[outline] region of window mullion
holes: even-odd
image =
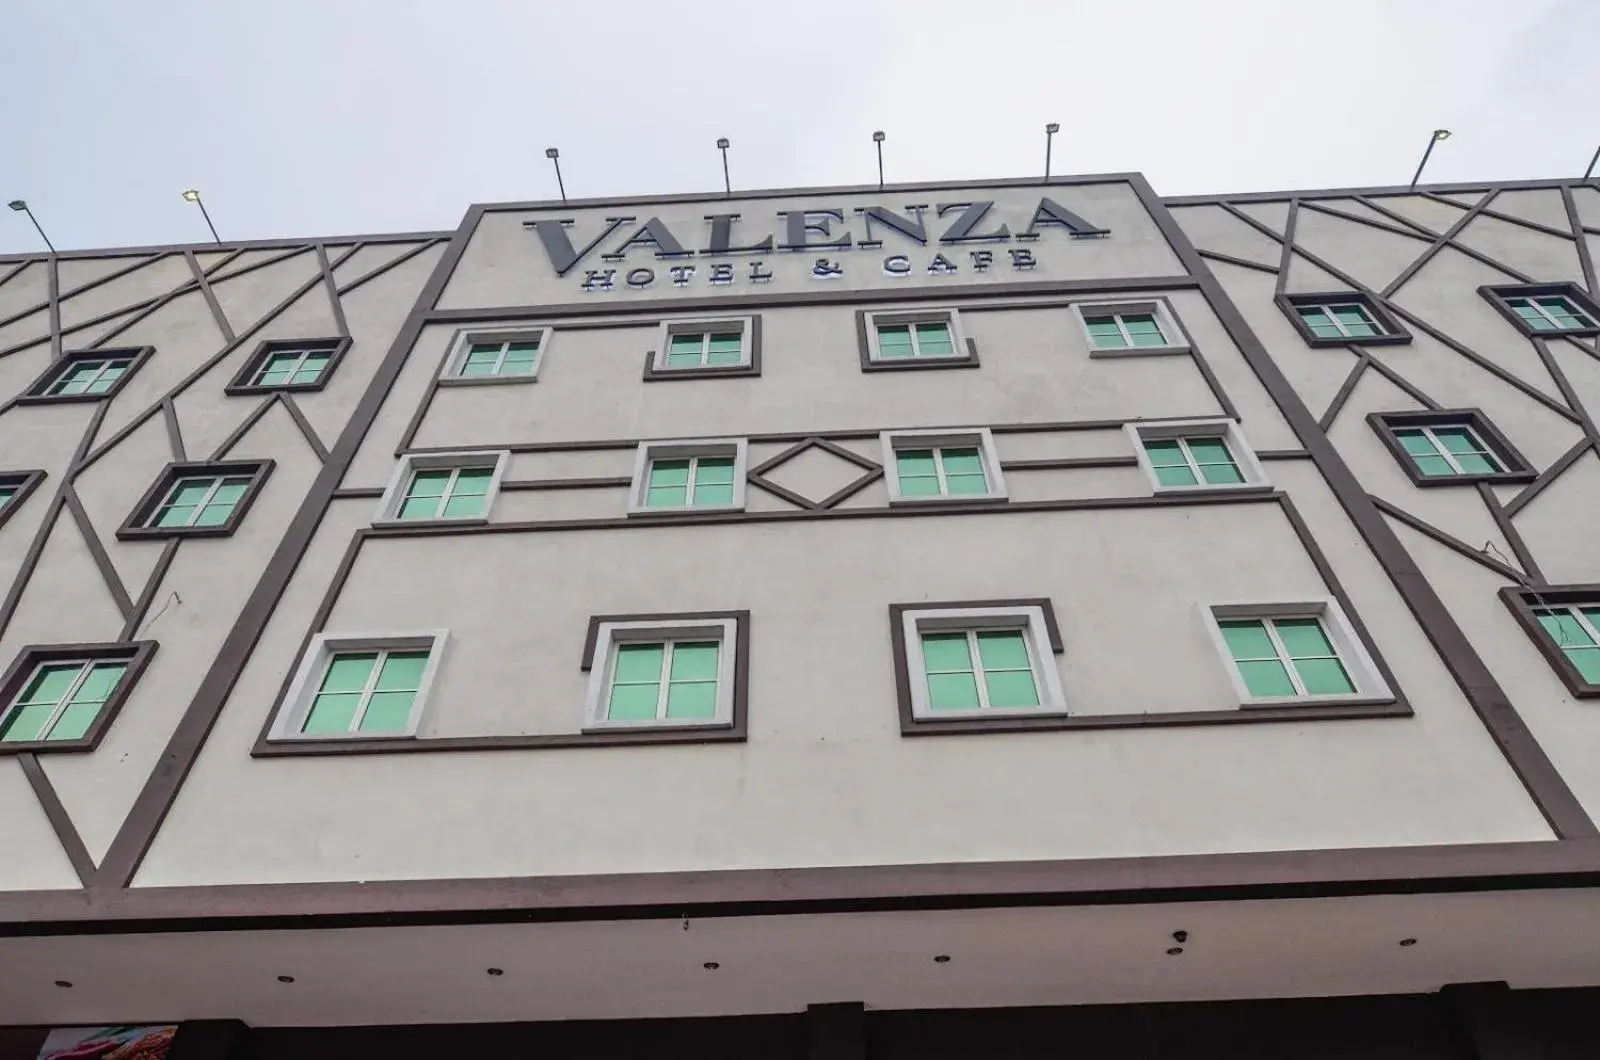
[[[938,485],[939,495],[944,496],[949,493],[944,464],[943,448],[935,446],[932,451],[936,476],[936,481]]]
[[[1581,608],[1576,605],[1568,605],[1568,611],[1586,632],[1594,645],[1600,646],[1600,633],[1584,614]]]
[[[695,485],[699,467],[699,457],[690,457],[688,461],[686,484],[685,506],[693,507]]]
[[[990,704],[986,686],[985,674],[978,649],[977,630],[969,628],[966,633],[980,709],[990,709]]]
[[[672,671],[672,663],[675,645],[675,641],[669,639],[664,642],[662,666],[658,688],[658,698],[656,712],[656,721],[666,721],[668,701],[670,690],[670,675]]]
[[[364,686],[361,699],[352,720],[349,732],[359,732],[377,683],[389,654],[389,649],[380,649],[374,662],[373,667]]]
[[[450,470],[450,474],[443,488],[435,513],[435,518],[442,518],[454,493],[461,468],[455,467]]]
[[[1441,441],[1430,426],[1423,425],[1421,429],[1433,448],[1436,454],[1443,458],[1456,474],[1467,474],[1465,468],[1461,466],[1455,457]]]
[[[1198,484],[1204,484],[1205,480],[1202,470],[1185,437],[1180,437],[1176,439],[1187,465],[1195,477]]]
[[[190,514],[186,526],[194,526],[203,513],[207,505],[211,502],[224,480],[224,476],[217,476],[212,479],[206,492]]]
[[[86,680],[92,668],[92,661],[80,662],[77,675],[66,691],[59,699],[45,723],[39,730],[38,738],[42,740],[47,739]],[[35,669],[35,676],[43,666]]]
[[[1278,632],[1275,619],[1264,619],[1263,624],[1268,634],[1280,662],[1284,667],[1298,696],[1305,696],[1309,694],[1306,689],[1292,658]]]
[[[1132,347],[1134,344],[1132,336],[1121,313],[1113,313],[1112,318],[1119,330],[1119,332],[1127,346]]]
[[[709,365],[709,358],[710,346],[712,334],[709,329],[701,334],[700,339],[700,365],[703,367]]]
[[[500,342],[493,373],[497,376],[502,374],[504,363],[508,355],[510,342],[508,340]]]

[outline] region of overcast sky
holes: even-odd
[[[1043,172],[1043,124],[1056,120],[1055,172],[1144,171],[1163,195],[1406,182],[1434,126],[1457,134],[1435,152],[1426,179],[1442,181],[1580,176],[1600,140],[1600,0],[804,0],[606,0],[594,3],[512,0],[1,0],[0,63],[9,92],[0,114],[0,201],[24,197],[62,249],[203,240],[203,221],[178,193],[199,186],[224,237],[260,238],[453,228],[468,202],[556,197],[545,146],[558,145],[570,196],[714,191],[722,180],[715,138],[729,136],[735,188],[871,182],[876,176],[871,130],[884,128],[890,182],[1025,176]],[[41,245],[23,215],[0,210],[0,252],[32,251]]]

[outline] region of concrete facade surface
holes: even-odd
[[[1600,733],[1581,617],[1550,633],[1554,607],[1600,607],[1600,565],[1584,531],[1600,513],[1600,185],[1565,181],[1160,199],[1136,173],[1055,179],[471,207],[455,232],[0,258],[0,485],[15,490],[0,518],[0,859],[0,932],[53,940],[7,954],[24,967],[68,958],[52,941],[125,923],[236,935],[342,918],[669,917],[673,901],[727,914],[880,911],[900,904],[1247,899],[1298,903],[1315,895],[1592,886],[1600,880]],[[1064,700],[1054,708],[926,717],[916,629],[977,627],[959,609],[1014,615],[1033,607],[1025,667]],[[610,625],[631,621],[652,639],[724,636],[717,718],[690,726],[596,725],[596,696],[614,676]],[[333,652],[415,651],[426,640],[433,662],[399,729],[311,739],[299,730]],[[1351,687],[1347,695],[1260,701],[1227,655],[1218,619],[1319,616]],[[8,744],[5,728],[41,664],[131,658],[141,653],[80,739]],[[650,462],[736,454],[734,503],[695,512],[649,508]],[[174,477],[257,468],[225,524],[152,529]],[[416,471],[493,467],[490,495],[460,518],[399,518]],[[1242,471],[1233,483],[1172,490],[1151,463],[1159,440],[1222,438]],[[975,452],[989,495],[908,498],[899,452]],[[1495,473],[1431,475],[1405,454],[1424,432],[1472,431]],[[743,335],[739,362],[675,373],[662,345],[694,332]],[[328,355],[321,377],[278,387],[262,371],[296,343]],[[485,379],[465,359],[509,343],[538,350],[526,374]],[[1374,333],[1317,333],[1312,305],[1361,306]],[[124,372],[104,393],[60,393],[66,373],[110,360]],[[941,357],[884,357],[885,326],[922,336]],[[1104,340],[1110,317],[1161,328],[1161,343]],[[636,1013],[572,1006],[601,1019],[732,1013],[692,1006]],[[1051,1004],[1053,998],[1001,988],[985,1005]],[[1445,970],[1381,992],[1428,990],[1456,980]],[[1586,967],[1524,987],[1591,986]],[[1564,307],[1566,324],[1529,325],[1532,305]],[[1117,1000],[1193,999],[1159,984]],[[1462,958],[1460,975],[1495,980],[1496,965]],[[1349,991],[1335,975],[1299,993]]]

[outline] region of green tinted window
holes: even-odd
[[[1016,629],[992,630],[922,631],[920,638],[929,709],[934,712],[1039,707],[1040,698],[1024,631]]]
[[[953,357],[958,354],[949,322],[935,321],[904,324],[881,324],[876,326],[878,345],[876,357],[880,360]]]
[[[21,693],[0,718],[0,743],[79,740],[84,738],[126,672],[127,663],[122,661],[76,661],[40,665],[32,674]]]
[[[1217,622],[1236,669],[1252,697],[1312,696],[1348,694],[1356,691],[1355,685],[1326,632],[1321,620],[1315,617],[1223,620]]]
[[[1394,435],[1421,475],[1432,477],[1447,477],[1498,473],[1505,470],[1505,466],[1471,427],[1464,425],[1440,425],[1394,429]]]
[[[226,524],[248,491],[252,480],[250,476],[239,475],[219,476],[186,476],[176,481],[146,524],[151,527],[168,528],[213,527]]]
[[[513,339],[485,338],[470,342],[458,370],[458,375],[465,378],[485,378],[530,375],[536,370],[540,346],[540,335],[533,334]]]
[[[1600,629],[1600,607],[1586,606],[1566,606],[1536,610],[1535,614],[1544,632],[1574,666],[1584,681],[1593,684],[1600,684],[1600,637],[1596,631]]]
[[[895,453],[897,478],[901,497],[962,496],[981,496],[989,493],[990,489],[980,448],[955,446],[924,449],[898,449]]]
[[[1196,436],[1175,438],[1147,438],[1143,440],[1144,448],[1158,483],[1164,487],[1226,486],[1244,484],[1246,479],[1223,437]]]
[[[428,650],[383,650],[333,653],[301,727],[301,733],[331,735],[358,733],[377,735],[403,734],[409,731],[411,715],[429,657]]]
[[[666,362],[666,368],[726,367],[740,365],[744,360],[742,331],[713,330],[702,331],[674,332],[669,338]]]
[[[490,489],[496,472],[493,466],[445,468],[419,468],[411,474],[395,515],[402,520],[463,519],[481,518],[487,515]]]
[[[717,641],[666,641],[652,642],[627,642],[616,645],[610,687],[605,700],[605,720],[628,722],[707,720],[716,718],[721,643]]]
[[[89,394],[97,395],[109,392],[131,363],[131,358],[108,358],[96,360],[81,360],[73,363],[47,387],[45,393],[52,395],[69,396]]]
[[[256,386],[282,386],[314,384],[319,380],[332,355],[326,349],[308,349],[276,350],[264,360],[253,381]]]
[[[731,456],[699,456],[695,457],[651,460],[647,474],[644,498],[645,508],[719,507],[733,504],[736,498],[735,471],[736,459]]]
[[[1296,311],[1313,334],[1320,338],[1356,338],[1377,336],[1384,334],[1365,306],[1358,303],[1296,305]]]

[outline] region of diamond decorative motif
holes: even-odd
[[[824,439],[810,438],[780,453],[754,468],[749,475],[750,482],[802,508],[819,509],[831,507],[856,492],[881,475],[881,468],[877,463]]]

